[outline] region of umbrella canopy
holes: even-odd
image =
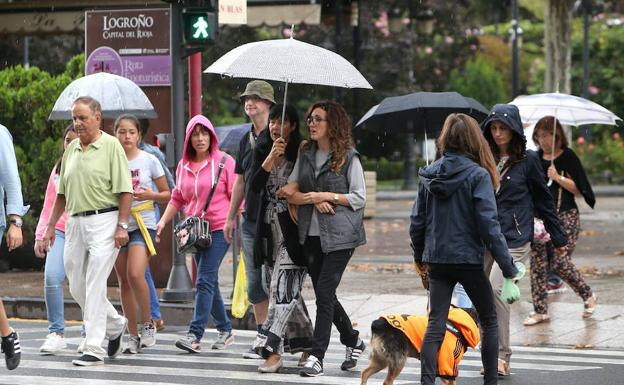
[[[617,125],[616,120],[623,120],[604,107],[594,102],[577,96],[560,93],[546,93],[524,96],[519,96],[510,102],[519,108],[522,121],[525,123],[535,123],[544,116],[555,116],[562,124],[576,126],[587,124],[594,124]]]
[[[115,118],[124,113],[129,113],[141,118],[156,118],[157,116],[153,106],[141,88],[129,79],[109,73],[101,72],[82,77],[69,84],[63,91],[56,101],[49,117],[50,120],[72,120],[71,107],[76,98],[83,96],[89,96],[97,100],[101,105],[104,118]]]
[[[219,149],[230,152],[235,152],[239,150],[239,145],[241,138],[249,132],[251,128],[251,123],[247,123],[241,124],[230,125],[215,127],[215,132],[219,141]]]
[[[360,88],[373,89],[368,82],[354,66],[341,56],[324,48],[296,40],[292,38],[284,39],[268,40],[249,43],[235,48],[224,55],[207,68],[204,72],[224,75],[229,77],[259,79],[278,81],[289,83],[311,84],[349,88]]]
[[[447,116],[452,113],[464,113],[481,122],[489,113],[485,107],[475,100],[455,92],[417,92],[411,94],[384,98],[380,104],[372,107],[355,126],[370,129],[403,130],[412,129],[418,132],[423,132],[428,136],[435,136],[440,130]]]

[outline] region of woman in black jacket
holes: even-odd
[[[581,297],[584,302],[582,317],[587,318],[592,317],[598,299],[571,260],[571,255],[575,248],[580,229],[580,218],[578,208],[574,199],[575,195],[582,195],[589,206],[593,208],[595,201],[595,197],[580,160],[569,147],[561,124],[551,116],[546,116],[538,121],[533,131],[533,140],[540,148],[538,153],[543,169],[551,181],[550,189],[553,201],[560,219],[567,234],[567,244],[562,248],[554,250],[552,242],[532,244],[531,265],[531,287],[534,310],[524,321],[525,327],[549,320],[548,311],[546,282],[548,274],[548,254],[552,255],[552,269],[558,275]],[[556,123],[556,139],[553,147],[553,130]]]
[[[490,114],[482,124],[482,131],[494,156],[500,178],[500,185],[496,192],[498,219],[510,253],[515,262],[528,263],[533,235],[534,215],[543,220],[546,229],[550,235],[554,247],[560,248],[566,245],[567,237],[556,214],[552,198],[545,181],[537,153],[526,150],[526,140],[518,108],[514,105],[506,104],[496,104]],[[494,291],[499,333],[499,349],[498,372],[499,376],[508,376],[510,372],[510,358],[512,354],[510,343],[510,305],[501,299],[500,294],[502,289],[503,277],[500,268],[494,265],[491,255],[486,254],[485,263],[485,270],[488,275]]]
[[[269,127],[260,134],[253,154],[254,170],[251,180],[251,189],[260,195],[261,208],[258,212],[256,235],[254,242],[254,257],[257,268],[264,265],[270,283],[268,317],[259,332],[253,347],[267,360],[257,368],[260,373],[276,373],[283,365],[282,357],[285,342],[290,349],[290,353],[304,352],[300,361],[300,366],[306,361],[313,331],[313,327],[301,294],[301,289],[308,270],[301,265],[301,251],[298,244],[296,226],[290,218],[286,199],[277,197],[276,191],[286,184],[295,164],[302,139],[299,130],[299,117],[294,107],[286,105],[283,126],[281,120],[283,105],[277,104],[269,111]]]
[[[426,385],[435,384],[437,355],[446,330],[447,317],[453,289],[456,283],[461,283],[475,305],[483,332],[481,353],[484,370],[484,385],[497,385],[497,351],[498,340],[497,319],[492,289],[484,270],[485,244],[500,267],[505,278],[515,278],[519,270],[514,266],[498,221],[494,191],[500,184],[492,154],[475,120],[464,114],[452,114],[447,117],[438,140],[438,150],[443,156],[431,165],[419,171],[421,182],[416,203],[411,218],[410,235],[414,251],[414,258],[417,263],[428,263],[429,269],[430,310],[428,324],[421,351],[421,384]]]

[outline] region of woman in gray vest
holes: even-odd
[[[323,359],[329,344],[332,320],[340,333],[340,340],[346,347],[346,357],[341,366],[342,370],[353,369],[365,348],[365,344],[359,337],[359,332],[353,329],[350,319],[336,297],[336,291],[344,271],[356,247],[366,243],[363,225],[363,212],[365,204],[365,184],[362,166],[354,146],[351,133],[351,119],[341,105],[333,101],[324,101],[314,104],[309,110],[306,121],[309,127],[310,141],[302,148],[286,186],[278,191],[278,195],[287,198],[288,202],[298,206],[298,223],[299,243],[304,246],[304,256],[315,291],[317,310],[311,354],[300,372],[301,376],[317,376],[323,374]]]

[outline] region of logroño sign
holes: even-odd
[[[87,59],[85,69],[87,74],[103,71],[112,73],[129,78],[140,86],[169,86],[171,82],[170,29],[169,8],[155,9],[91,11],[87,11],[85,16],[86,46]]]

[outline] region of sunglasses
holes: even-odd
[[[311,116],[306,119],[306,123],[309,125],[312,125],[312,123],[319,124],[320,122],[327,121],[327,119],[323,119],[320,117],[316,115],[312,116]]]

